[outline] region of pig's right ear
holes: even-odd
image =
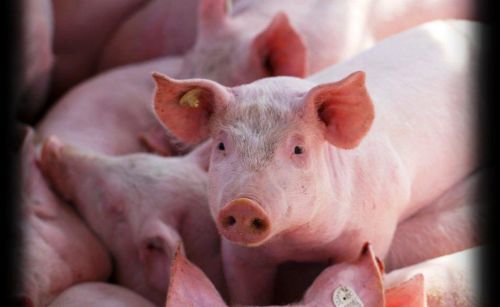
[[[267,76],[282,76],[305,77],[307,74],[307,48],[300,34],[294,29],[285,13],[279,12],[273,19],[268,27],[255,38],[251,47],[251,61],[256,61],[262,68]]]
[[[209,134],[209,122],[213,113],[227,104],[230,95],[228,90],[224,87],[212,81],[200,79],[175,80],[158,73],[152,73],[156,84],[156,89],[154,95],[154,112],[161,123],[180,140],[186,143],[195,144],[208,138]]]

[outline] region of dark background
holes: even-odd
[[[2,294],[0,306],[13,306],[10,296],[14,292],[19,276],[16,271],[19,266],[20,237],[19,233],[17,199],[17,150],[19,146],[20,138],[16,125],[15,117],[16,101],[19,94],[19,72],[22,67],[18,54],[21,49],[19,37],[22,14],[18,0],[2,0],[0,6],[0,28],[3,33],[2,46],[3,51],[1,73],[3,74],[0,104],[2,108],[1,132],[3,144],[1,149],[3,169],[1,174],[5,177],[1,186],[2,196],[0,206],[0,232],[2,239],[0,249],[3,260],[1,266],[0,276],[4,279],[1,287]],[[496,154],[497,137],[493,137],[496,130],[495,124],[500,121],[495,112],[499,104],[495,95],[500,88],[500,75],[497,69],[500,53],[496,42],[499,38],[497,21],[498,11],[492,0],[476,1],[476,11],[479,19],[489,25],[489,30],[481,33],[482,43],[482,53],[479,73],[477,77],[480,85],[479,104],[480,117],[478,131],[478,135],[481,139],[479,151],[485,165],[490,169],[489,174],[481,184],[480,192],[483,198],[481,210],[485,210],[487,221],[479,230],[483,236],[491,245],[490,250],[482,255],[481,264],[482,289],[481,302],[479,306],[495,306],[500,294],[495,273],[499,267],[500,257],[494,243],[500,221],[495,221],[498,216],[498,209],[496,193],[500,191],[500,187],[494,161]]]

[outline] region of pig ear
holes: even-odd
[[[170,268],[169,263],[173,260],[176,249],[183,243],[178,233],[161,222],[153,222],[146,225],[139,239],[139,255],[144,268],[146,281],[150,287],[158,291],[165,291],[168,285],[167,286],[168,277],[170,273]]]
[[[210,118],[213,112],[217,109],[227,104],[229,93],[226,88],[212,81],[199,79],[175,80],[158,73],[153,73],[154,80],[156,81],[156,89],[154,95],[154,112],[161,123],[173,134],[179,139],[184,142],[194,144],[208,138],[209,131],[208,127]]]
[[[307,95],[306,100],[306,104],[313,107],[319,118],[326,125],[325,138],[333,145],[341,148],[348,149],[356,147],[369,130],[374,118],[374,107],[370,97],[365,86],[365,76],[364,72],[359,71],[353,73],[341,81],[319,85],[311,89]]]
[[[199,6],[198,14],[199,20],[199,32],[207,31],[211,31],[212,29],[216,29],[224,24],[226,20],[228,14],[231,8],[232,0],[201,0]]]
[[[321,273],[307,291],[304,297],[304,304],[319,305],[330,305],[333,299],[336,306],[348,306],[350,304],[357,306],[362,304],[365,306],[378,306],[383,305],[384,299],[384,293],[381,270],[376,258],[370,245],[367,242],[363,247],[361,254],[355,261],[338,263],[331,266]]]
[[[307,74],[307,50],[302,38],[298,32],[291,25],[286,14],[280,11],[273,19],[269,26],[254,39],[251,50],[252,61],[256,61],[263,69],[268,76],[284,76],[305,77]]]
[[[196,306],[212,306],[216,307],[221,306],[227,306],[212,283],[202,271],[192,263],[178,250],[175,255],[171,269],[170,279],[167,297],[166,307],[185,306],[185,305]]]
[[[389,307],[405,306],[412,307],[422,307],[427,306],[426,301],[426,296],[424,282],[424,277],[422,274],[418,274],[410,279],[398,285],[391,288],[387,289],[385,293],[386,301],[386,306]]]

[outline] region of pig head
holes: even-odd
[[[111,261],[106,249],[75,211],[66,204],[51,191],[36,164],[35,145],[35,133],[29,128],[23,144],[21,156],[21,200],[22,216],[20,222],[22,233],[22,257],[19,264],[21,268],[21,292],[15,295],[28,306],[45,306],[61,292],[72,285],[86,281],[102,281],[108,278],[111,272]]]
[[[146,154],[136,154],[118,157],[113,157],[87,151],[61,143],[57,138],[53,137],[45,141],[41,156],[42,169],[57,190],[65,199],[74,203],[77,209],[110,250],[115,262],[115,278],[118,283],[136,291],[156,304],[163,304],[168,286],[169,268],[177,245],[181,243],[182,249],[191,260],[204,269],[217,286],[221,289],[223,280],[220,258],[219,238],[208,211],[206,195],[206,182],[207,146],[203,146],[182,158],[167,158]]]
[[[221,234],[232,242],[246,246],[261,245],[283,232],[308,223],[313,216],[321,215],[322,203],[337,199],[335,213],[328,227],[333,239],[342,229],[348,218],[350,208],[342,204],[339,198],[343,195],[342,188],[332,191],[328,181],[333,177],[342,175],[333,173],[327,168],[328,158],[324,149],[332,143],[341,148],[354,148],[367,132],[373,119],[374,108],[363,84],[364,75],[359,71],[341,81],[314,87],[309,81],[283,77],[256,81],[250,86],[227,88],[207,80],[191,80],[177,81],[158,74],[154,74],[157,84],[154,109],[159,119],[174,135],[187,142],[197,142],[202,139],[212,136],[212,150],[209,173],[209,200],[211,212]],[[272,92],[264,96],[263,91]]]

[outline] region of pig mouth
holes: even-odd
[[[220,234],[231,242],[245,246],[257,246],[263,243],[270,237],[272,225],[270,220],[267,214],[257,202],[248,198],[239,198],[234,200],[233,200],[223,207],[218,216],[217,221],[217,227]]]

